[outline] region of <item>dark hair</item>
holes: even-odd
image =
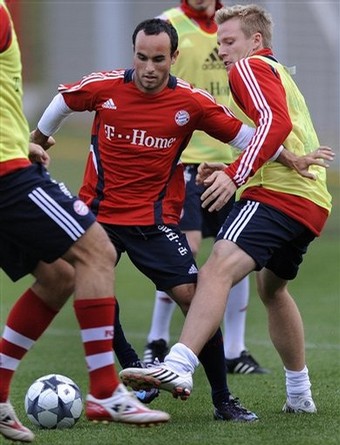
[[[176,29],[168,22],[158,18],[149,19],[144,21],[137,25],[137,26],[133,33],[132,38],[133,48],[135,48],[135,43],[137,34],[142,30],[147,35],[157,35],[163,32],[169,35],[171,46],[171,56],[174,54],[178,47],[178,35]]]

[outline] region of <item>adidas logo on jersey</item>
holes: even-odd
[[[218,54],[218,49],[216,46],[214,49],[209,55],[206,59],[202,66],[203,70],[221,69],[225,69],[224,65]]]
[[[189,276],[191,274],[197,274],[198,272],[198,270],[196,266],[194,265],[192,265],[189,270],[188,272]]]
[[[109,99],[105,102],[103,103],[102,108],[111,109],[117,109],[117,107],[114,102],[112,98]]]

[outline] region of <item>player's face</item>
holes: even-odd
[[[170,53],[171,51],[170,39],[167,33],[163,32],[157,35],[146,35],[143,30],[137,34],[135,43],[134,56],[134,69],[135,67],[134,79],[135,83],[139,90],[145,93],[154,94],[159,92],[164,89],[168,82],[171,66],[175,62],[178,52],[171,57]]]
[[[229,72],[234,64],[241,59],[252,55],[262,47],[262,37],[260,33],[255,33],[249,38],[247,38],[241,28],[240,20],[236,17],[231,19],[218,26],[217,35],[217,41],[219,46],[219,50],[218,52],[228,72]]]
[[[206,11],[210,14],[211,12],[211,16],[214,13],[216,5],[216,0],[188,0],[188,5],[192,8],[198,11]]]

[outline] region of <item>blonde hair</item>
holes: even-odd
[[[271,48],[272,44],[273,22],[271,15],[264,9],[257,5],[252,4],[248,5],[235,5],[228,7],[224,7],[215,12],[215,22],[220,25],[236,16],[240,21],[241,29],[245,36],[249,38],[256,33],[261,33],[263,40],[263,46],[266,47]]]

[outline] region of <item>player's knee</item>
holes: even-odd
[[[117,258],[117,254],[115,248],[107,236],[98,243],[95,250],[90,253],[93,255],[93,261],[105,268],[106,267],[112,269],[115,265]]]
[[[100,225],[99,223],[95,223],[86,231],[85,235],[77,241],[71,249],[73,256],[76,260],[76,262],[80,262],[88,265],[94,268],[99,268],[103,269],[107,268],[112,270],[115,264],[117,258],[117,254],[115,249],[104,229]]]
[[[59,259],[50,264],[40,262],[33,274],[35,275],[36,280],[31,289],[49,306],[54,309],[59,310],[73,293],[75,284],[75,277],[74,268],[65,261]]]
[[[280,302],[283,297],[284,299],[287,293],[287,290],[285,286],[279,287],[268,286],[262,283],[261,285],[257,287],[258,293],[263,303],[268,306],[269,305]]]
[[[187,284],[178,286],[172,290],[172,294],[174,299],[177,303],[185,315],[188,311],[192,300],[193,299],[196,285],[193,283],[189,283]]]

